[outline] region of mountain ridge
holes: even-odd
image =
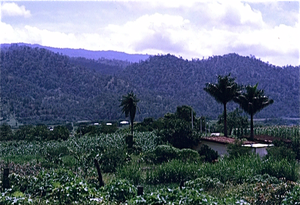
[[[291,66],[281,67],[268,64],[254,57],[246,57],[235,54],[229,54],[221,56],[215,56],[200,60],[195,58],[191,61],[182,59],[170,54],[166,55],[152,56],[137,63],[128,63],[121,65],[119,61],[113,60],[105,63],[83,58],[82,64],[74,58],[44,49],[13,45],[1,51],[1,87],[2,99],[1,116],[6,117],[14,113],[18,120],[29,123],[34,122],[44,123],[85,120],[115,120],[123,118],[119,105],[121,97],[130,91],[134,91],[140,100],[139,104],[140,110],[135,119],[142,120],[146,117],[158,118],[169,112],[175,112],[177,106],[186,104],[193,107],[198,116],[206,116],[215,119],[223,110],[222,105],[216,103],[214,99],[202,90],[207,82],[215,83],[218,75],[226,75],[230,73],[238,83],[246,85],[259,83],[259,89],[264,89],[266,94],[274,100],[274,104],[263,110],[254,117],[259,118],[277,118],[282,117],[299,118],[299,66]],[[228,106],[229,111],[238,106],[230,102]]]
[[[11,44],[1,44],[1,46],[8,47],[12,45],[24,46],[28,46],[34,48],[43,48],[49,50],[53,52],[58,53],[72,57],[84,57],[84,58],[97,60],[103,58],[113,60],[113,59],[132,62],[138,62],[142,60],[146,60],[149,56],[150,55],[140,54],[130,54],[123,52],[108,50],[104,51],[104,50],[93,51],[80,48],[79,49],[67,48],[58,48],[46,46],[44,46],[37,44],[18,43],[15,43]]]

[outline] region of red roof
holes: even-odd
[[[200,139],[202,140],[214,142],[216,142],[224,144],[234,144],[236,140],[237,139],[233,138],[222,136],[217,137],[213,136],[211,137],[205,137]],[[243,144],[253,144],[256,142],[250,141],[244,141]]]

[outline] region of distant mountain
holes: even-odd
[[[132,62],[137,62],[148,59],[150,55],[138,54],[128,54],[123,52],[111,51],[93,51],[82,49],[59,48],[49,47],[36,44],[16,43],[17,45],[22,46],[28,46],[34,48],[43,48],[51,51],[57,53],[65,55],[72,57],[82,57],[84,58],[97,60],[102,58],[109,59],[114,60],[112,59],[118,60]],[[2,44],[1,47],[8,47],[13,44]]]
[[[3,47],[0,54],[1,58],[1,117],[6,118],[11,115],[15,115],[18,120],[24,123],[47,123],[86,120],[115,120],[123,118],[119,105],[121,96],[130,91],[134,91],[140,100],[138,104],[140,111],[136,116],[136,120],[142,120],[146,117],[158,118],[169,112],[175,112],[177,106],[184,105],[191,105],[198,115],[215,118],[224,111],[222,105],[216,103],[214,99],[203,90],[206,83],[217,81],[217,75],[224,75],[231,73],[238,83],[245,85],[259,83],[259,88],[264,89],[266,94],[276,102],[259,113],[254,117],[261,118],[277,118],[282,117],[299,118],[299,76],[300,66],[280,67],[265,63],[253,57],[244,57],[237,54],[229,54],[222,56],[216,56],[201,60],[183,60],[172,55],[152,56],[146,60],[135,63],[131,63],[118,60],[97,60],[71,57],[42,48],[34,48],[26,46],[13,45]],[[233,103],[229,103],[229,111],[238,106]]]

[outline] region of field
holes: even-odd
[[[151,204],[295,204],[300,202],[299,166],[295,158],[285,157],[281,148],[270,153],[277,153],[264,158],[251,154],[234,157],[227,156],[214,162],[206,162],[204,156],[199,155],[196,151],[188,149],[178,149],[168,145],[161,145],[158,137],[155,132],[134,132],[134,142],[132,147],[126,143],[127,129],[122,129],[112,134],[86,135],[79,137],[72,137],[66,140],[36,141],[2,141],[0,145],[1,161],[1,188],[4,182],[2,175],[4,168],[9,168],[9,183],[10,187],[3,190],[0,196],[0,204]],[[299,126],[294,128],[283,131],[274,127],[265,128],[264,132],[270,132],[275,136],[279,131],[278,137],[288,138],[294,141],[299,138]],[[100,187],[98,173],[94,163],[94,158],[98,161],[105,186]],[[138,187],[143,187],[143,195],[137,195]],[[263,135],[263,129],[255,131]]]

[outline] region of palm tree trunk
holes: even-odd
[[[131,126],[130,124],[131,128],[131,135],[133,135],[133,121],[131,121]]]
[[[254,136],[253,127],[253,115],[251,112],[251,121],[250,134],[250,140],[254,140]]]
[[[227,114],[226,109],[226,103],[224,103],[224,136],[227,137],[227,115],[226,112]]]

